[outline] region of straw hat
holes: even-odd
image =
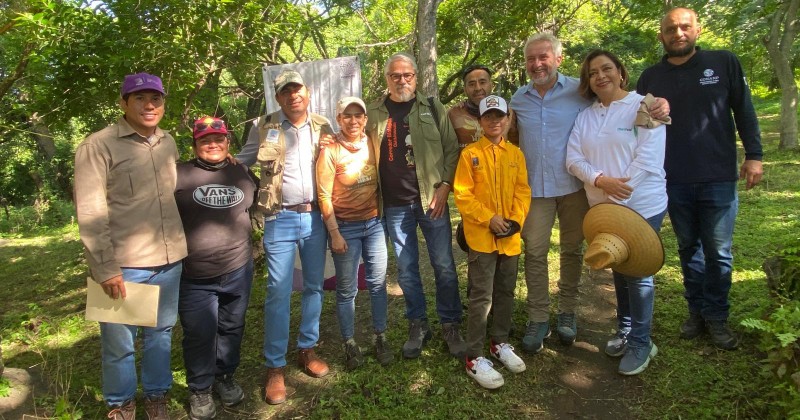
[[[648,223],[644,218],[635,211],[618,204],[602,203],[590,208],[583,221],[583,231],[589,247],[584,255],[584,261],[593,269],[611,268],[615,271],[627,275],[637,277],[647,277],[655,274],[664,264],[664,249],[659,235]]]

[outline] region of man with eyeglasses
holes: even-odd
[[[172,330],[177,318],[179,287],[182,270],[181,260],[188,254],[183,228],[173,192],[176,186],[176,165],[179,155],[173,136],[157,127],[165,112],[165,92],[160,78],[145,72],[125,76],[121,87],[119,104],[125,115],[116,123],[87,137],[77,148],[75,158],[75,200],[79,230],[91,276],[112,299],[126,299],[126,283],[140,283],[159,286],[159,295],[156,327],[143,327],[141,379],[145,400],[145,410],[149,419],[168,419],[168,399],[166,395],[173,382],[170,361]],[[100,322],[102,357],[103,396],[110,409],[108,419],[126,420],[135,418],[137,379],[135,355],[135,342],[140,326]]]
[[[315,163],[321,146],[320,140],[325,134],[334,135],[329,122],[324,116],[310,113],[308,109],[311,94],[299,73],[289,70],[279,74],[274,81],[275,97],[281,109],[258,119],[259,123],[250,132],[247,144],[258,143],[257,160],[261,170],[258,207],[265,217],[263,242],[267,264],[267,295],[264,305],[265,334],[264,348],[267,370],[267,382],[265,388],[265,401],[270,404],[281,404],[287,399],[284,370],[289,339],[291,293],[295,268],[295,255],[298,250],[302,267],[303,287],[301,303],[301,318],[297,342],[299,367],[308,375],[317,378],[327,375],[329,371],[328,365],[314,353],[314,348],[319,338],[319,321],[322,308],[325,252],[327,247],[327,231],[323,223],[317,202]]]
[[[492,72],[488,67],[481,64],[475,64],[464,69],[462,73],[462,81],[464,85],[464,92],[468,99],[456,104],[448,110],[448,115],[459,142],[459,147],[463,148],[481,138],[482,132],[479,122],[479,104],[481,100],[492,93],[494,88],[491,78]]]
[[[396,53],[387,60],[383,71],[389,92],[368,107],[367,133],[375,148],[385,224],[397,257],[398,281],[406,300],[406,317],[409,321],[409,336],[402,349],[404,358],[419,358],[423,347],[432,336],[427,318],[426,301],[420,274],[417,229],[418,225],[425,239],[435,279],[437,310],[442,328],[442,334],[450,353],[459,358],[464,358],[465,345],[460,332],[462,309],[452,249],[452,232],[447,201],[451,190],[458,157],[458,143],[451,124],[441,103],[416,91],[417,66],[413,58],[406,53]]]

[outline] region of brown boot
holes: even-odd
[[[122,405],[113,407],[110,411],[107,416],[109,419],[118,420],[134,420],[135,418],[136,404],[134,398],[123,403]]]
[[[267,403],[273,405],[280,404],[286,401],[286,388],[284,382],[284,370],[283,366],[278,368],[267,368],[267,379],[265,387],[265,399]]]
[[[299,349],[298,360],[298,364],[303,370],[306,373],[310,376],[317,378],[323,377],[329,373],[329,368],[327,364],[317,356],[312,348],[307,349]]]
[[[168,407],[168,400],[167,394],[159,396],[149,396],[145,397],[144,406],[145,404],[145,410],[148,420],[169,420]]]

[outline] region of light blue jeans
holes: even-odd
[[[181,261],[165,266],[141,268],[121,268],[124,281],[160,286],[156,327],[142,327],[143,335],[141,374],[143,392],[147,396],[160,396],[168,391],[172,384],[172,373],[170,365],[172,331],[177,319],[179,289],[182,266]],[[135,397],[137,386],[137,376],[135,362],[135,341],[140,326],[100,322],[102,357],[103,395],[108,405],[119,405]]]
[[[738,201],[737,186],[735,181],[683,184],[667,184],[669,216],[678,242],[678,249],[684,281],[685,293],[689,312],[701,314],[705,320],[727,320],[730,306],[728,296],[732,283],[733,256],[732,245],[735,221],[738,209]]]
[[[629,346],[634,347],[642,347],[649,346],[651,326],[654,307],[654,277],[631,277],[612,270],[614,280],[617,303],[617,318],[619,331],[627,334]],[[656,232],[660,231],[661,225],[667,210],[646,219],[648,223]]]
[[[406,316],[408,320],[426,319],[426,301],[419,269],[419,254],[417,234],[417,226],[419,225],[426,242],[431,264],[434,270],[436,292],[437,312],[442,323],[460,323],[462,316],[462,306],[459,293],[458,282],[452,251],[452,230],[449,215],[449,209],[445,208],[443,216],[433,220],[419,202],[409,205],[384,208],[386,230],[392,242],[397,259],[398,275],[398,283],[404,294],[406,305]]]
[[[264,323],[265,327],[264,352],[267,367],[273,368],[285,366],[289,338],[290,316],[290,304],[293,281],[295,274],[295,256],[298,249],[301,260],[303,285],[301,304],[301,320],[297,344],[298,348],[313,348],[319,339],[319,321],[322,308],[325,255],[327,244],[327,231],[322,221],[319,210],[308,213],[298,213],[290,211],[280,211],[274,220],[265,220],[263,241],[267,266],[267,294],[264,305]]]
[[[339,231],[347,243],[347,250],[344,254],[331,253],[336,270],[336,288],[337,314],[342,338],[346,341],[354,336],[355,299],[358,290],[358,273],[359,261],[363,258],[365,265],[365,276],[370,295],[373,330],[377,333],[385,331],[387,324],[387,305],[386,274],[388,257],[384,229],[378,217],[363,221],[338,221]]]

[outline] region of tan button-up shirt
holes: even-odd
[[[176,181],[176,162],[179,156],[174,139],[168,133],[157,128],[152,143],[135,131],[122,117],[117,123],[87,137],[77,148],[75,159],[75,198],[80,235],[85,248],[87,260],[93,279],[99,283],[121,274],[121,267],[156,267],[180,261],[187,255],[186,241],[174,196]]]

